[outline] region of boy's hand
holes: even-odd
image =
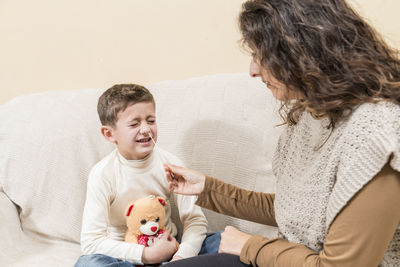
[[[142,262],[145,264],[154,264],[163,262],[169,260],[175,252],[176,250],[176,239],[172,236],[171,236],[169,231],[165,231],[164,233],[159,236],[151,247],[145,247],[143,251],[142,258]]]
[[[169,190],[174,193],[186,195],[197,195],[201,193],[204,189],[205,181],[205,175],[201,173],[187,168],[174,165],[167,163],[163,165],[166,173],[166,177],[168,182]]]
[[[183,259],[182,257],[175,255],[177,256],[173,256],[173,257],[170,261],[170,262]]]

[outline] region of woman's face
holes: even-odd
[[[266,69],[261,66],[255,58],[251,60],[249,72],[251,77],[260,77],[261,79],[271,91],[274,97],[278,100],[283,101],[287,100],[296,99],[298,98],[297,94],[295,93],[291,90],[287,90],[286,86],[280,82],[275,79]]]

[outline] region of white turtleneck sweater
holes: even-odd
[[[87,196],[83,216],[81,238],[81,246],[84,254],[104,254],[116,258],[128,261],[134,264],[143,264],[141,260],[144,246],[130,243],[124,242],[124,236],[126,228],[125,210],[129,204],[137,199],[151,195],[161,196],[168,200],[171,194],[168,187],[163,166],[163,161],[182,166],[182,162],[178,158],[164,150],[155,148],[149,156],[142,160],[126,160],[116,149],[93,167],[89,175],[87,189]],[[197,255],[200,249],[206,233],[207,222],[201,208],[195,205],[196,197],[173,194],[174,200],[178,209],[180,218],[184,229],[179,250],[174,254],[184,258]],[[176,225],[171,221],[171,206],[167,200],[165,226],[175,237],[177,233]]]

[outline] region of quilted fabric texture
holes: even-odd
[[[79,242],[82,212],[85,199],[87,176],[92,166],[115,147],[103,139],[99,132],[100,124],[96,111],[97,99],[104,89],[87,90],[48,92],[18,97],[0,107],[0,203],[2,208],[0,212],[0,234],[6,235],[0,244],[0,261],[3,266],[72,266],[80,254]],[[265,84],[244,74],[223,74],[176,81],[166,81],[148,86],[156,98],[160,146],[180,157],[187,166],[241,187],[256,191],[273,192],[275,183],[271,168],[271,161],[280,128],[275,126],[279,121],[277,114],[278,103],[272,97]],[[276,229],[206,211],[210,231],[222,230],[228,223],[248,232],[271,236],[275,235]]]

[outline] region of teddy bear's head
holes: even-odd
[[[165,199],[161,197],[151,196],[139,199],[134,202],[127,208],[126,215],[126,221],[129,232],[138,236],[142,234],[148,235],[150,236],[155,234],[164,227],[165,213],[165,209],[166,203]]]

